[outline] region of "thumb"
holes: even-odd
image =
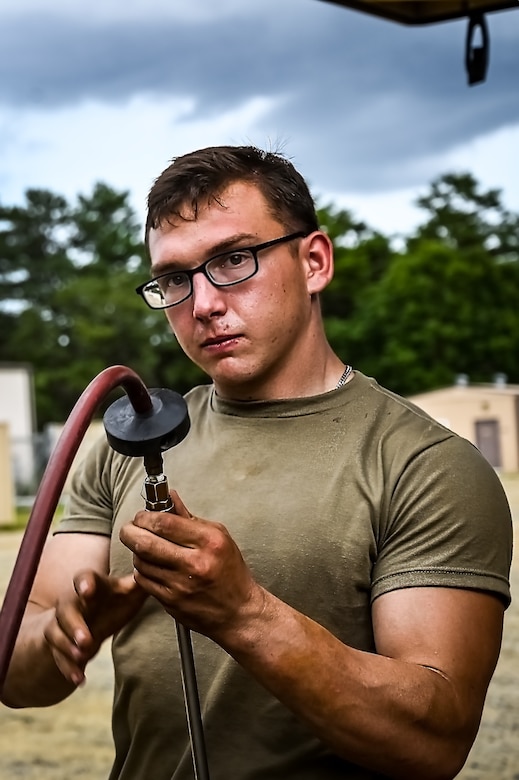
[[[116,579],[114,590],[120,595],[125,597],[130,600],[135,604],[143,603],[147,599],[148,595],[135,580],[133,573],[121,577]]]
[[[74,588],[77,594],[81,598],[85,598],[87,599],[95,594],[101,583],[101,579],[98,574],[98,573],[93,570],[84,570],[79,572],[74,576],[73,581]]]
[[[192,518],[193,516],[186,507],[178,494],[175,490],[170,490],[170,496],[172,500],[173,504],[173,513],[179,516],[186,518]]]
[[[132,574],[125,575],[121,577],[111,577],[102,575],[93,570],[79,572],[74,579],[74,587],[78,596],[85,602],[95,603],[95,601],[102,601],[106,602],[108,598],[112,596],[116,597],[120,596],[131,597],[144,600],[147,596],[140,586],[136,583]]]

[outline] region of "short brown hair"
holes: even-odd
[[[258,187],[266,200],[273,216],[290,232],[302,231],[308,234],[319,228],[314,202],[305,180],[288,159],[278,153],[264,151],[252,146],[219,146],[206,148],[174,158],[171,163],[155,181],[149,193],[147,204],[148,210],[145,231],[145,240],[148,245],[149,231],[158,227],[172,218],[196,220],[199,208],[217,200],[222,191],[235,182],[249,182]],[[186,206],[192,216],[186,218]]]

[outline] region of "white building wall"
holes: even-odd
[[[12,476],[12,472],[11,455],[9,441],[9,430],[6,423],[0,422],[0,524],[3,525],[13,522],[15,518],[14,507],[14,484]]]
[[[4,423],[8,426],[14,478],[17,485],[28,485],[33,481],[34,467],[33,437],[35,430],[32,372],[30,366],[23,364],[0,364],[0,423]]]

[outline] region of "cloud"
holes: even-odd
[[[255,137],[255,128],[259,117],[271,108],[268,100],[252,99],[235,110],[221,113],[211,124],[210,131],[205,120],[181,121],[192,109],[191,101],[178,99],[156,100],[137,95],[122,107],[96,102],[86,102],[78,106],[65,106],[52,111],[43,111],[39,108],[16,111],[12,109],[0,116],[0,143],[3,153],[0,169],[0,200],[5,203],[22,201],[27,187],[49,189],[72,200],[78,192],[86,194],[98,180],[118,189],[130,191],[132,204],[143,222],[145,198],[153,180],[174,156],[208,144],[208,133],[212,144],[226,143],[267,145],[270,139]]]
[[[430,178],[448,155],[508,127],[519,125],[519,102],[516,96],[519,77],[519,10],[490,15],[491,59],[487,84],[468,88],[464,71],[465,21],[413,29],[315,0],[265,0],[261,2],[164,0],[127,0],[122,14],[119,0],[91,0],[87,16],[82,3],[41,0],[20,0],[0,13],[3,44],[0,50],[0,132],[13,148],[22,144],[30,155],[38,143],[52,144],[51,133],[46,141],[38,140],[38,129],[66,118],[74,127],[71,139],[59,142],[67,148],[79,135],[89,147],[87,132],[79,132],[77,123],[89,115],[90,132],[98,136],[103,120],[107,134],[146,138],[146,144],[153,143],[153,127],[160,128],[159,137],[171,136],[171,156],[181,152],[179,138],[204,138],[202,145],[254,138],[258,145],[283,143],[294,161],[321,191],[369,194],[414,187]],[[146,113],[136,119],[136,104]]]

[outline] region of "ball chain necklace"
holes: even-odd
[[[343,373],[338,381],[337,385],[336,385],[335,389],[338,389],[345,385],[347,381],[353,370],[351,365],[346,365]]]

